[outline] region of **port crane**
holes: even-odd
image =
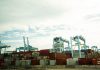
[[[29,41],[27,36],[27,45],[26,43],[24,35],[23,38],[24,47],[22,47],[16,48],[16,51],[31,51],[32,50],[37,51],[38,49],[39,48],[31,47],[33,46],[29,45]]]
[[[53,49],[55,49],[56,53],[58,51],[59,52],[63,52],[64,50],[64,42],[68,44],[68,48],[69,46],[69,41],[64,39],[61,37],[55,37],[53,40]]]
[[[6,45],[2,43],[1,42],[0,40],[0,55],[2,50],[4,47],[6,51],[6,48],[12,47],[7,45]]]
[[[93,46],[90,48],[96,52],[98,51],[98,47],[97,46]]]
[[[81,57],[81,50],[82,48],[86,50],[87,49],[89,48],[86,44],[85,38],[81,36],[73,36],[75,37],[71,37],[70,41],[71,39],[71,46],[72,58],[73,56],[73,51],[72,46],[77,46],[78,46],[79,54],[80,59]],[[76,42],[75,45],[72,44],[73,41]],[[83,44],[80,42],[83,41]],[[83,46],[82,47],[82,45],[83,45]]]

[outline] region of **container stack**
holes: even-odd
[[[72,56],[71,52],[67,53],[69,52],[65,53],[66,55],[67,60],[68,58],[72,58]]]
[[[86,65],[86,58],[78,58],[78,64],[81,65]]]
[[[20,66],[20,60],[16,60],[15,66],[18,67]]]
[[[31,61],[31,65],[40,65],[40,62],[39,64],[40,60],[36,59],[32,59]]]
[[[51,63],[52,61],[54,65],[56,62],[56,65],[66,65],[66,57],[67,59],[66,54],[62,53],[50,53],[49,55],[50,63],[53,64]]]
[[[31,65],[31,61],[29,60],[20,60],[20,66],[25,67],[30,66]]]
[[[43,49],[45,50],[40,50],[40,56],[49,56],[49,49]]]
[[[55,49],[49,49],[49,53],[54,53],[55,51]]]
[[[97,65],[100,65],[100,58],[97,58]]]
[[[78,63],[78,58],[71,58],[67,59],[67,65],[77,65]]]
[[[56,65],[56,60],[49,60],[50,65]]]
[[[40,65],[49,65],[49,60],[47,59],[41,59],[40,61]]]
[[[0,68],[4,66],[4,59],[2,58],[0,58]]]
[[[63,58],[58,59],[60,58],[56,59],[56,65],[66,65],[66,60],[67,59]]]

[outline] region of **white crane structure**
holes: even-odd
[[[4,52],[5,54],[6,48],[12,47],[7,45],[6,46],[3,42],[2,44],[0,40],[0,55],[3,48],[5,49]]]
[[[98,47],[97,46],[93,46],[90,48],[96,52],[98,52]]]
[[[78,46],[79,56],[81,59],[81,50],[82,48],[86,50],[87,49],[90,47],[86,46],[86,42],[84,37],[80,36],[74,36],[76,37],[71,37],[70,41],[71,39],[70,43],[71,41],[71,46],[72,58],[73,56],[73,46],[77,46]],[[76,42],[75,45],[72,44],[73,41]],[[83,45],[82,42],[81,41],[83,41]]]
[[[64,50],[64,42],[68,44],[68,48],[69,46],[69,41],[66,40],[61,37],[55,37],[53,40],[53,50],[54,48],[56,52],[63,52]]]

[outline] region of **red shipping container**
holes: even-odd
[[[31,65],[40,65],[40,60],[33,59],[32,61],[31,59]]]
[[[66,65],[66,59],[56,59],[56,65]]]
[[[0,68],[4,63],[4,59],[2,58],[0,58]]]
[[[95,65],[97,65],[97,59],[95,58],[92,59],[92,64]]]
[[[55,58],[55,53],[50,53],[49,55],[49,59],[54,60]]]
[[[92,65],[92,58],[86,58],[86,65]]]
[[[45,50],[40,50],[40,56],[49,56],[49,49],[43,49]]]
[[[86,58],[78,58],[78,64],[81,65],[86,65]]]
[[[0,61],[0,68],[4,68],[4,61]]]
[[[70,53],[66,53],[66,58],[72,58],[72,54]]]

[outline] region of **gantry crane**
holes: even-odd
[[[25,51],[30,51],[35,50],[33,51],[38,50],[38,48],[32,47],[33,46],[29,45],[29,41],[27,36],[27,44],[26,44],[24,35],[23,37],[24,47],[22,47],[16,48],[16,51],[22,51],[20,50]]]
[[[99,51],[98,50],[98,47],[96,46],[92,46],[91,49],[95,52]]]
[[[64,42],[68,44],[68,48],[69,46],[69,41],[64,39],[61,37],[55,37],[53,40],[53,49],[57,50],[55,51],[60,51],[60,52],[64,51]]]
[[[82,44],[84,49],[88,49],[88,46],[86,44],[85,38],[81,36],[74,36],[76,37],[72,37],[70,38],[71,46],[72,58],[73,56],[73,47],[72,42],[75,41],[76,42],[74,46],[78,46],[79,56],[81,59],[81,46]],[[83,44],[80,42],[83,41]]]
[[[1,42],[0,40],[0,53],[1,55],[1,51],[4,47],[6,52],[6,48],[12,47],[7,45],[6,45],[2,43]]]

